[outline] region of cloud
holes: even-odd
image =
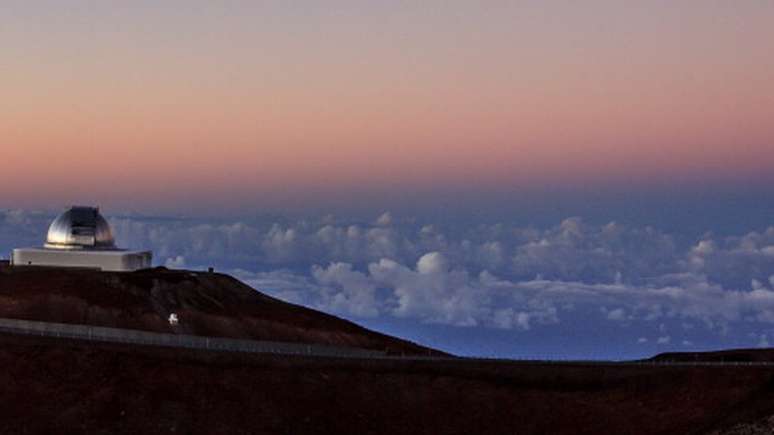
[[[165,267],[172,269],[181,269],[185,268],[186,264],[185,257],[179,255],[175,257],[169,257],[165,262]]]
[[[592,226],[585,224],[580,218],[570,218],[562,222],[559,226],[542,232],[534,233],[523,232],[527,240],[514,247],[511,274],[516,277],[530,278],[538,275],[550,279],[574,280],[588,282],[612,282],[618,277],[638,281],[645,277],[679,271],[679,252],[672,237],[650,228],[628,228],[614,222],[603,226]]]
[[[442,323],[463,326],[477,326],[481,320],[485,302],[482,298],[486,296],[475,287],[470,285],[470,278],[464,270],[449,270],[445,257],[438,252],[424,254],[417,262],[415,270],[388,259],[383,259],[368,266],[369,274],[377,286],[390,289],[394,297],[395,305],[390,312],[397,317],[410,317],[433,323]]]
[[[626,311],[620,308],[618,308],[608,312],[607,317],[610,320],[621,321],[626,319]]]
[[[292,228],[285,228],[275,223],[264,237],[261,245],[267,261],[274,263],[280,263],[292,260],[295,255],[297,255],[296,250],[298,247],[298,236],[296,230]]]
[[[270,216],[225,220],[124,216],[109,219],[121,247],[153,250],[158,261],[171,267],[211,266],[231,271],[254,287],[286,300],[353,318],[390,317],[443,325],[529,331],[564,323],[600,327],[629,328],[636,338],[651,334],[655,324],[689,324],[721,335],[733,327],[774,324],[774,227],[723,238],[709,233],[695,240],[649,227],[634,227],[614,222],[596,226],[574,216],[545,229],[500,223],[452,226],[443,222],[418,222],[385,213],[372,222],[332,217],[292,219]],[[40,244],[52,215],[20,210],[0,211],[0,246],[5,252],[16,246]],[[659,337],[671,336],[659,330]]]
[[[447,273],[449,268],[447,259],[440,252],[432,252],[422,256],[417,263],[417,272],[424,275],[437,275]]]
[[[494,310],[493,321],[495,327],[503,329],[511,329],[515,328],[523,330],[530,330],[530,321],[531,317],[530,313],[521,311],[517,312],[512,308],[507,308],[505,309],[498,309]]]
[[[345,263],[332,263],[326,269],[315,265],[312,269],[312,275],[321,286],[326,286],[324,291],[319,292],[324,296],[324,300],[318,303],[318,307],[339,313],[344,313],[359,317],[374,317],[378,315],[381,307],[376,298],[375,286],[365,274],[352,270],[352,265]]]
[[[428,252],[440,252],[450,264],[476,274],[486,271],[514,279],[530,279],[539,276],[549,279],[574,280],[586,282],[609,282],[619,277],[625,281],[636,281],[656,275],[681,272],[684,261],[672,237],[649,228],[631,228],[615,223],[599,226],[588,225],[578,218],[567,219],[555,227],[542,230],[498,224],[449,229],[434,223],[414,224],[409,218],[398,223],[388,212],[373,223],[339,221],[329,216],[319,219],[284,220],[262,219],[220,223],[193,219],[147,219],[128,217],[111,219],[118,241],[122,246],[155,250],[158,259],[183,255],[193,264],[212,264],[221,268],[233,267],[264,270],[284,268],[308,272],[311,266],[340,262],[345,262],[361,268],[385,258],[404,264],[412,264]]]
[[[7,210],[2,213],[3,219],[5,223],[11,226],[27,226],[32,224],[32,217],[29,213],[24,210],[15,209],[13,210]]]
[[[221,269],[237,268],[262,271],[288,269],[309,274],[312,266],[343,262],[361,270],[384,258],[405,265],[415,264],[425,254],[435,252],[441,254],[451,268],[477,275],[485,271],[512,281],[526,281],[539,277],[543,279],[591,284],[620,282],[631,285],[647,286],[664,276],[686,274],[701,276],[728,289],[747,288],[752,279],[766,284],[774,274],[774,227],[733,237],[715,237],[710,234],[685,246],[678,235],[671,235],[650,227],[632,227],[613,222],[603,225],[591,225],[578,218],[569,218],[552,227],[541,229],[501,224],[473,225],[466,227],[450,227],[434,222],[415,223],[410,219],[396,219],[386,212],[373,223],[343,220],[330,216],[292,220],[270,216],[240,220],[224,221],[195,219],[146,218],[133,216],[110,218],[118,242],[121,246],[139,249],[153,249],[159,259],[183,256],[191,264],[213,265]],[[0,211],[0,241],[7,251],[16,246],[40,244],[52,216],[23,210]]]
[[[384,313],[400,318],[410,318],[424,322],[463,326],[480,326],[504,329],[530,330],[536,324],[548,325],[560,322],[562,317],[583,311],[590,322],[594,307],[614,305],[618,308],[603,311],[599,319],[617,322],[652,322],[660,319],[659,331],[666,332],[664,321],[679,320],[683,323],[697,321],[709,330],[723,331],[730,323],[751,321],[769,324],[774,323],[774,291],[766,288],[738,291],[726,290],[700,276],[664,277],[659,286],[634,286],[620,283],[598,284],[540,279],[517,281],[501,279],[487,272],[474,276],[464,270],[450,267],[446,258],[441,253],[433,252],[422,256],[413,268],[388,259],[369,264],[366,271],[357,271],[348,263],[333,263],[326,267],[315,266],[311,269],[314,282],[307,282],[307,304],[336,312],[366,317]],[[293,282],[303,281],[303,277],[296,277]]]
[[[48,227],[55,216],[41,212],[22,210],[16,209],[14,210],[0,210],[0,257],[4,257],[10,253],[12,249],[17,247],[40,246],[44,243]]]
[[[774,257],[771,253],[774,242],[774,227],[770,227],[764,232],[752,232],[739,237],[728,237],[718,240],[702,240],[691,251],[688,256],[690,264],[694,271],[705,273],[712,280],[723,284],[729,287],[740,287],[754,279],[766,282],[774,269]]]
[[[378,217],[375,223],[380,226],[388,226],[392,224],[393,220],[392,215],[388,212],[384,213]]]

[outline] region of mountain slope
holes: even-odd
[[[406,341],[368,330],[348,321],[320,312],[284,302],[261,293],[227,275],[214,273],[169,270],[161,268],[125,273],[53,268],[3,267],[0,271],[0,317],[145,330],[149,331],[261,340],[315,343],[383,350],[391,354],[412,354],[425,355],[442,353]],[[177,326],[170,325],[167,319],[172,312],[181,319]]]

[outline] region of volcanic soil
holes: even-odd
[[[0,335],[0,433],[136,433],[387,434],[696,434],[737,429],[774,414],[774,371],[761,367],[714,367],[535,364],[507,362],[456,360],[378,360],[272,356],[97,343],[22,336]]]
[[[677,434],[771,433],[774,411],[774,369],[767,366],[715,366],[532,363],[451,358],[429,359],[347,359],[231,353],[0,334],[0,433],[48,434],[53,433],[137,433],[380,434]],[[189,333],[361,346],[424,355],[433,351],[408,342],[369,331],[343,320],[269,298],[225,275],[157,270],[126,274],[54,270],[0,269],[0,316],[176,332],[165,320],[169,312],[178,312]]]

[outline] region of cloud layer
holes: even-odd
[[[504,223],[456,227],[401,218],[386,213],[369,222],[348,221],[331,217],[292,220],[272,217],[219,222],[188,219],[121,217],[110,219],[120,245],[154,250],[158,263],[173,267],[214,267],[232,272],[256,288],[284,299],[357,319],[391,318],[422,323],[499,330],[528,331],[564,323],[591,322],[627,330],[632,342],[693,346],[693,340],[676,337],[675,328],[722,335],[739,326],[774,328],[774,227],[737,236],[721,237],[709,233],[693,241],[649,227],[633,227],[613,222],[602,225],[591,225],[578,218],[569,218],[549,228],[518,227]],[[0,239],[6,249],[39,236],[51,216],[21,211],[7,211],[0,213]],[[761,332],[754,337],[757,342],[766,341]]]

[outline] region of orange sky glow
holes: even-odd
[[[331,192],[472,187],[485,191],[505,186],[527,189],[550,185],[606,186],[625,183],[641,186],[759,180],[770,184],[774,162],[774,4],[767,2],[654,2],[634,7],[608,0],[579,5],[572,2],[492,2],[488,7],[466,2],[385,5],[365,2],[334,2],[328,7],[295,8],[280,2],[258,6],[248,2],[166,2],[162,9],[147,1],[119,7],[74,1],[61,12],[61,4],[13,2],[0,18],[0,45],[5,56],[0,65],[0,207],[74,201],[81,197],[104,203],[138,204],[163,208],[165,203],[186,202],[195,194],[233,197],[233,203],[264,198],[281,207],[283,194]]]

